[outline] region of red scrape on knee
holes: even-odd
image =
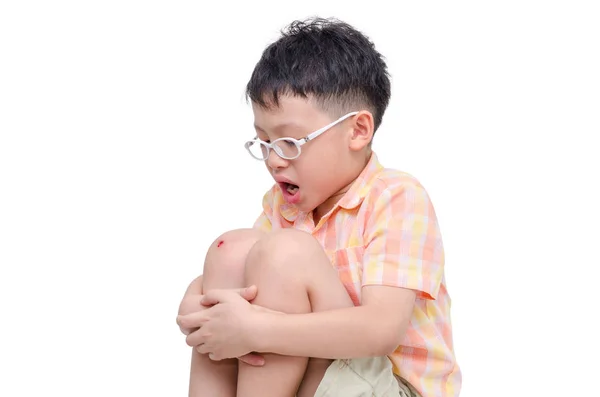
[[[217,248],[221,246],[224,242],[223,240],[222,240],[218,242]]]

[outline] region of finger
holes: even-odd
[[[235,299],[239,299],[239,297],[242,293],[245,288],[240,289],[216,289],[208,291],[204,296],[200,303],[205,306],[212,306],[221,303],[229,302]]]
[[[254,284],[250,286],[241,290],[240,294],[245,300],[250,301],[254,300],[256,298],[257,292],[257,288]]]
[[[187,335],[189,334],[191,330],[187,328],[179,326],[179,316],[177,316],[176,321],[177,325],[178,324],[180,331],[181,332],[185,335]]]
[[[193,330],[191,333],[186,336],[186,343],[188,346],[195,347],[203,346],[206,348],[207,337],[203,333],[202,329],[196,329],[198,330]],[[203,353],[208,353],[207,351],[203,351]]]
[[[206,354],[210,353],[210,352],[206,346],[206,344],[202,344],[195,347],[196,351],[201,354]]]
[[[195,331],[199,329],[200,328],[181,328],[180,326],[180,332],[181,330],[182,334],[186,335],[186,336]]]
[[[253,285],[253,286],[237,289],[217,289],[208,291],[203,297],[200,302],[201,305],[208,306],[212,306],[221,303],[230,302],[236,299],[240,296],[246,300],[252,300],[256,297],[257,293],[257,287]]]
[[[187,335],[185,332],[186,328],[185,328],[180,325],[179,324],[179,316],[178,314],[176,318],[175,316],[175,322],[176,322],[178,327],[182,334]]]
[[[202,299],[204,295],[200,294],[195,295],[188,295],[181,301],[178,312],[178,315],[184,315],[192,313],[198,311],[203,310],[207,308],[201,304]]]
[[[210,312],[211,309],[195,312],[185,315],[178,315],[176,320],[179,327],[185,329],[189,329],[200,328],[208,319],[211,313]]]
[[[239,356],[239,360],[249,365],[254,366],[262,366],[265,364],[265,360],[263,356],[258,354],[251,353],[240,357]]]

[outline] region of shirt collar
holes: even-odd
[[[283,195],[281,194],[279,195],[282,201],[282,203],[279,208],[280,208],[280,212],[283,218],[287,220],[289,222],[293,222],[297,219],[299,212],[298,208],[295,206],[291,204],[289,204],[283,200]]]
[[[373,151],[367,164],[345,195],[340,199],[336,205],[348,210],[355,208],[361,204],[369,191],[372,180],[379,171],[383,169],[382,165],[379,162],[376,155]]]

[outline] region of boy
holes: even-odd
[[[458,396],[462,378],[453,353],[450,319],[450,300],[445,286],[443,246],[433,206],[424,188],[411,175],[381,167],[370,143],[380,123],[390,98],[390,84],[384,60],[367,38],[347,24],[333,20],[317,19],[292,23],[279,40],[266,48],[246,88],[255,116],[256,136],[245,145],[255,160],[264,161],[276,183],[263,198],[263,212],[252,229],[232,231],[218,238],[207,253],[204,274],[190,285],[182,302],[178,323],[193,351],[189,395],[196,396]]]

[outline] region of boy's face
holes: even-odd
[[[302,211],[307,212],[315,210],[315,215],[319,218],[332,208],[348,189],[366,163],[366,142],[360,143],[356,136],[356,119],[361,117],[360,113],[355,116],[351,116],[333,126],[314,139],[302,145],[299,157],[289,160],[281,157],[271,149],[265,162],[268,170],[278,184],[286,201],[297,206]],[[338,119],[317,108],[310,100],[292,96],[281,96],[278,107],[267,110],[253,103],[256,134],[259,139],[268,143],[280,138],[294,138],[298,140]]]

